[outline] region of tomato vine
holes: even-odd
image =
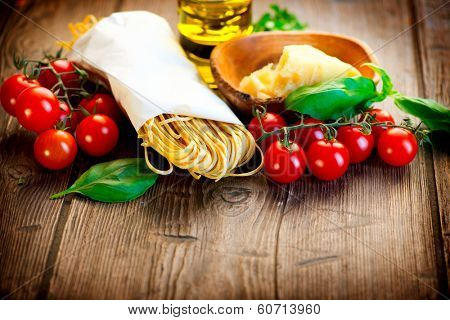
[[[260,125],[261,135],[257,140],[258,143],[272,136],[277,136],[285,146],[289,146],[289,140],[290,132],[295,130],[302,129],[321,128],[324,134],[326,140],[332,140],[336,138],[337,132],[336,128],[348,126],[355,126],[360,127],[362,132],[366,134],[370,134],[373,127],[378,126],[393,128],[402,128],[412,132],[420,143],[426,142],[430,143],[429,134],[430,131],[421,127],[422,121],[417,125],[414,124],[410,118],[404,118],[400,125],[395,124],[388,121],[380,122],[374,122],[375,118],[370,113],[366,112],[363,113],[363,117],[361,121],[351,121],[345,117],[341,117],[331,122],[319,123],[304,123],[305,115],[299,113],[300,119],[300,123],[294,125],[288,126],[269,132],[263,129],[262,118],[266,112],[266,107],[259,105],[253,108],[253,113],[257,118]]]

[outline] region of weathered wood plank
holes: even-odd
[[[39,285],[44,275],[43,271],[47,268],[46,264],[51,252],[55,236],[64,217],[59,214],[64,205],[62,200],[50,201],[48,197],[53,193],[66,187],[69,181],[71,169],[58,172],[48,172],[34,162],[32,150],[34,135],[21,128],[15,119],[0,112],[0,185],[0,205],[1,209],[0,220],[0,296],[11,298],[35,298],[39,290]],[[101,3],[87,3],[82,6],[77,6],[78,1],[35,1],[23,13],[28,19],[15,12],[6,25],[0,49],[1,76],[10,76],[14,71],[12,64],[12,54],[15,52],[31,58],[39,58],[44,50],[56,50],[54,36],[68,38],[69,34],[65,27],[66,23],[74,19],[80,19],[88,12],[96,13],[114,10],[113,1]],[[41,26],[45,31],[32,23],[29,19]]]
[[[94,204],[82,199],[74,199],[70,212],[49,294],[49,298],[129,298],[133,299],[238,298],[273,298],[275,293],[274,274],[275,230],[280,221],[281,194],[269,189],[262,176],[243,179],[228,179],[218,183],[194,180],[189,177],[172,176],[162,178],[154,188],[138,201],[127,204],[113,205]]]
[[[285,299],[294,298],[312,299],[317,298],[436,298],[438,286],[433,228],[429,198],[433,196],[428,189],[428,181],[433,182],[433,177],[428,175],[425,163],[426,152],[422,150],[418,158],[409,167],[397,169],[386,166],[375,156],[368,162],[352,166],[346,176],[338,181],[328,183],[305,179],[289,187],[290,194],[280,232],[278,248],[278,296]],[[407,94],[418,95],[418,72],[415,59],[414,40],[410,31],[396,37],[411,24],[409,1],[329,1],[319,0],[308,2],[290,2],[289,7],[310,23],[311,28],[336,32],[354,36],[365,41],[375,50],[381,64],[389,71],[398,90]],[[382,105],[393,113],[399,121],[404,115],[389,102]]]
[[[136,202],[114,205],[93,203],[79,198],[73,199],[48,297],[69,298],[140,298],[162,299],[185,298],[275,298],[275,280],[276,230],[279,226],[284,199],[283,192],[278,192],[269,187],[262,176],[243,179],[226,179],[217,183],[210,181],[196,181],[188,176],[162,177],[153,189]],[[145,9],[165,16],[174,28],[176,24],[176,4],[163,1],[124,1],[121,10]]]
[[[58,258],[59,263],[51,283],[49,297],[72,297],[195,298],[300,298],[316,297],[345,298],[436,297],[437,282],[430,206],[426,189],[428,176],[421,160],[406,169],[388,169],[377,160],[354,168],[344,179],[335,183],[323,184],[309,178],[290,187],[288,204],[284,210],[286,191],[273,186],[266,187],[262,176],[237,181],[227,180],[218,185],[210,182],[193,182],[190,178],[180,181],[179,177],[164,178],[141,202],[121,205],[111,209],[111,205],[95,205],[95,214],[91,212],[93,205],[79,198],[73,201]],[[381,25],[379,16],[361,26],[362,22],[345,18],[349,3],[322,2],[302,3],[301,8],[306,21],[325,29],[349,33],[370,41],[371,47],[378,48],[408,24],[408,3],[354,4],[361,15],[378,10],[386,15]],[[390,70],[397,82],[404,81],[397,87],[410,95],[418,92],[412,39],[410,35],[395,41],[378,53],[382,63]],[[144,8],[162,14],[168,8],[134,3],[124,5],[124,9]],[[390,58],[400,49],[407,51],[401,64]],[[198,191],[207,184],[215,188],[213,193]],[[239,217],[228,217],[242,211],[242,201],[247,205]],[[240,199],[231,205],[226,196]],[[405,12],[404,16],[396,17],[398,8]],[[313,14],[317,9],[323,14],[320,19]],[[340,9],[341,15],[337,17],[331,9]],[[386,105],[400,119],[400,112]],[[265,7],[264,1],[259,1],[256,9]]]
[[[425,97],[434,99],[446,105],[450,105],[450,67],[449,63],[450,59],[450,4],[445,1],[415,1],[415,15],[417,20],[422,17],[429,16],[424,22],[419,24],[417,28],[419,54],[423,86],[422,93]],[[434,173],[436,182],[438,209],[435,211],[439,213],[439,217],[436,217],[437,227],[441,229],[436,231],[437,247],[441,246],[442,262],[437,264],[438,268],[442,270],[441,283],[442,290],[448,290],[450,283],[450,203],[449,199],[450,179],[449,168],[450,164],[449,160],[450,148],[447,136],[435,136],[433,140],[433,151]],[[439,242],[443,240],[443,244]]]
[[[269,182],[261,175],[243,179],[226,179],[217,183],[177,175],[161,178],[155,187],[139,200],[124,204],[100,204],[78,197],[67,199],[61,211],[61,202],[48,202],[46,198],[51,192],[65,187],[69,177],[46,173],[47,184],[37,180],[30,192],[40,192],[40,198],[24,190],[18,198],[10,199],[0,190],[1,208],[8,214],[0,215],[0,278],[3,292],[8,293],[38,270],[49,269],[43,276],[11,297],[72,298],[150,298],[154,299],[191,298],[437,298],[438,283],[430,192],[426,186],[435,183],[426,166],[427,153],[423,151],[413,165],[403,169],[388,168],[375,158],[365,164],[353,167],[344,178],[334,183],[321,183],[309,177],[284,189]],[[406,1],[384,1],[376,2],[316,0],[307,2],[289,2],[289,6],[314,28],[345,33],[364,39],[374,48],[379,48],[411,22],[411,8]],[[114,10],[150,10],[168,18],[172,27],[176,26],[176,1],[150,1],[123,1],[123,6],[107,1],[78,5],[70,1],[57,3],[53,19],[40,18],[57,34],[66,36],[65,24],[91,12],[102,17]],[[399,90],[409,94],[418,94],[420,85],[417,79],[419,73],[411,33],[406,33],[376,53],[381,63],[389,70]],[[17,162],[17,156],[8,153],[29,153],[18,158],[32,165],[30,148],[15,148],[27,136],[27,145],[31,145],[33,139],[21,130],[21,136],[0,150],[2,167]],[[24,196],[38,201],[26,207],[33,211],[28,216],[19,205]],[[259,15],[271,1],[259,0],[254,2],[255,15]],[[41,223],[42,229],[21,222],[34,218]],[[134,143],[117,152],[127,154],[139,147]],[[75,166],[82,171],[90,164],[81,158]],[[399,120],[403,115],[389,104],[384,104]],[[13,228],[23,226],[28,238],[16,234]],[[22,38],[24,43],[39,39],[37,33]],[[16,135],[17,124],[12,131],[2,124],[6,134]],[[40,44],[30,48],[30,52],[39,48]],[[2,168],[2,179],[8,177]],[[15,121],[0,119],[6,123]],[[449,187],[444,183],[441,190]]]

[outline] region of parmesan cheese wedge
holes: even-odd
[[[300,86],[311,85],[321,82],[337,78],[357,76],[361,74],[357,69],[335,57],[330,56],[319,50],[309,45],[291,45],[285,47],[277,65],[271,63],[243,78],[240,83],[240,90],[247,93],[256,98],[265,99],[279,97],[285,97]]]

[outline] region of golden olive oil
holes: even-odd
[[[251,22],[251,8],[252,0],[178,0],[179,21],[178,26],[181,44],[187,52],[189,57],[197,66],[200,73],[205,81],[209,84],[214,83],[209,66],[209,57],[211,52],[215,45],[229,40],[237,36],[250,34],[253,29]]]

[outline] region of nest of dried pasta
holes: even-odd
[[[151,119],[139,130],[138,135],[145,149],[147,164],[151,170],[159,174],[168,174],[172,172],[173,165],[189,171],[191,175],[197,179],[202,176],[216,180],[229,176],[245,176],[252,175],[260,169],[261,165],[256,169],[246,173],[234,173],[237,168],[247,163],[253,156],[257,147],[254,138],[244,126],[190,117],[182,117],[174,115],[162,115]],[[147,150],[148,146],[152,148],[168,160],[169,164],[169,170],[159,170],[150,162]]]

